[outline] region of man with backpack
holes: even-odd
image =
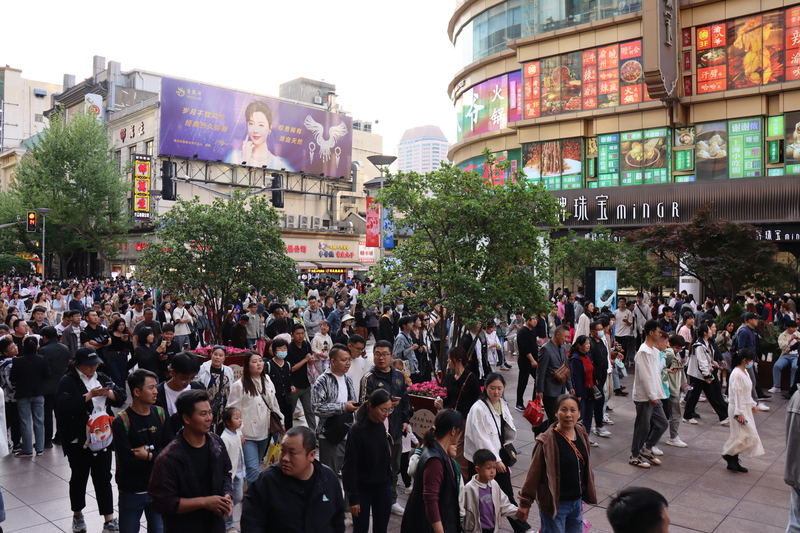
[[[140,369],[131,374],[127,380],[132,395],[132,404],[126,409],[120,412],[112,423],[116,460],[116,480],[119,491],[118,503],[120,531],[135,533],[139,531],[141,516],[144,511],[149,531],[161,530],[163,526],[161,517],[152,507],[147,491],[154,462],[159,453],[172,439],[173,435],[164,408],[155,405],[157,394],[157,376],[148,370]]]

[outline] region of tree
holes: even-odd
[[[113,257],[123,236],[132,225],[127,199],[130,188],[113,157],[110,137],[103,124],[93,116],[85,113],[78,113],[65,120],[61,113],[50,116],[50,125],[32,143],[16,168],[11,188],[0,200],[0,219],[9,223],[32,208],[45,207],[53,210],[47,217],[48,227],[56,229],[47,235],[47,249],[61,255],[60,265],[68,263],[74,254],[81,251],[96,252],[105,262]],[[30,236],[24,234],[24,226],[19,226],[8,232],[5,243],[20,251],[39,252]],[[54,271],[53,276],[62,275]]]
[[[391,206],[397,232],[408,234],[401,238],[391,257],[385,259],[372,271],[378,284],[385,286],[386,294],[373,294],[371,302],[412,296],[420,305],[436,301],[442,302],[455,321],[453,345],[457,345],[462,335],[462,325],[495,318],[498,307],[525,308],[527,313],[543,312],[549,309],[544,284],[550,267],[547,252],[549,241],[548,231],[539,229],[557,225],[562,211],[555,198],[540,185],[527,182],[521,172],[503,185],[494,185],[492,180],[445,163],[441,169],[424,175],[413,172],[389,176],[385,188],[378,193],[377,200],[383,206]],[[487,167],[502,175],[505,169],[486,150]],[[440,349],[440,358],[446,356]]]
[[[0,273],[5,274],[12,274],[25,276],[31,272],[31,265],[30,261],[19,256],[6,254],[0,254]]]
[[[558,240],[553,249],[553,262],[556,268],[555,278],[565,278],[575,280],[582,287],[586,287],[586,267],[616,267],[618,275],[618,287],[645,288],[653,284],[664,283],[654,263],[649,260],[646,252],[615,237],[611,230],[601,225],[597,225],[586,238],[579,238],[573,230],[569,230],[567,237]]]
[[[229,199],[215,198],[212,204],[202,204],[198,197],[188,200],[180,199],[171,210],[161,217],[159,227],[155,233],[156,243],[152,244],[142,253],[140,264],[145,270],[144,276],[151,284],[188,296],[195,302],[200,290],[206,290],[212,312],[224,323],[224,307],[230,302],[235,291],[245,290],[250,286],[275,289],[280,293],[297,292],[298,286],[295,261],[288,257],[279,230],[279,215],[263,196],[247,198],[244,193],[235,191]],[[218,341],[221,332],[218,327]]]
[[[776,260],[777,247],[772,243],[758,239],[756,229],[748,224],[713,219],[713,209],[707,204],[696,211],[689,222],[672,224],[656,224],[627,234],[625,239],[628,243],[655,258],[660,268],[695,277],[716,297],[718,304],[722,304],[722,297],[727,294],[736,295],[745,287],[770,285],[776,279],[783,279],[783,283],[794,284],[794,278],[788,267]]]

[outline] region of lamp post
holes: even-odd
[[[42,248],[42,256],[41,260],[42,268],[42,280],[46,282],[46,250],[45,246],[46,232],[46,216],[53,210],[50,208],[34,208],[38,213],[42,215],[43,221]]]
[[[383,189],[385,179],[384,176],[384,172],[397,158],[396,156],[386,155],[373,155],[366,158],[380,171],[381,177],[380,190]],[[379,249],[379,255],[378,262],[384,257],[383,245],[384,243],[384,232],[383,221],[381,221],[381,229],[380,233],[381,237]],[[381,298],[381,307],[383,307],[383,301]],[[380,209],[385,209],[382,205]]]

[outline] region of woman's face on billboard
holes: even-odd
[[[266,138],[270,131],[270,125],[265,114],[256,110],[249,119],[247,127],[250,140],[255,144],[262,144],[266,142]]]

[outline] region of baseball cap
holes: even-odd
[[[759,315],[756,314],[751,312],[747,312],[746,314],[745,312],[744,319],[746,321],[748,321],[752,319],[760,319]]]
[[[90,366],[102,364],[102,360],[101,359],[93,348],[87,347],[83,347],[78,349],[75,355],[75,359],[76,365],[81,365]]]

